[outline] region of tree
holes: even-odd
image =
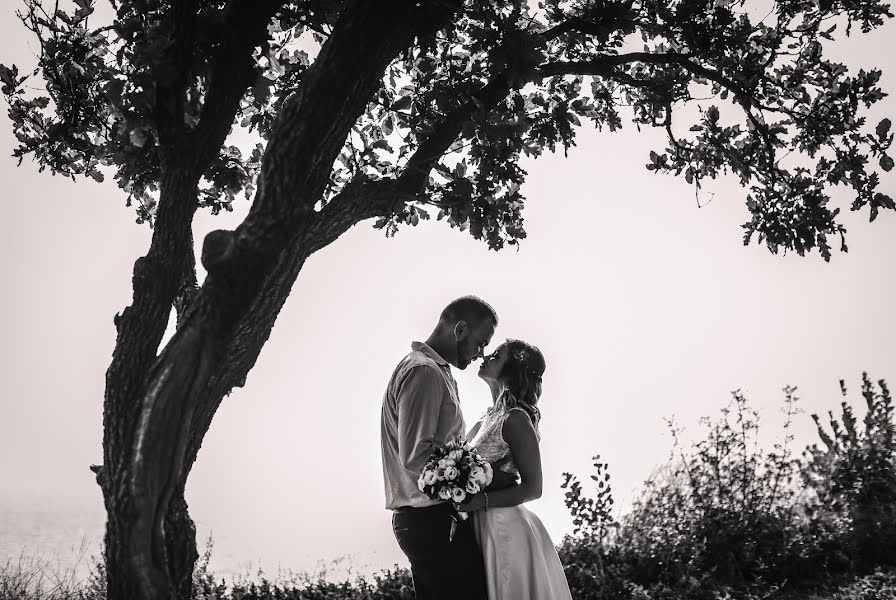
[[[840,32],[869,31],[893,16],[880,0],[776,0],[758,21],[742,0],[581,0],[540,3],[437,0],[363,2],[355,0],[110,0],[112,10],[88,0],[51,8],[36,0],[25,0],[19,17],[39,42],[38,66],[30,75],[0,64],[0,79],[18,144],[12,155],[32,158],[42,170],[100,181],[110,172],[136,209],[138,222],[154,228],[150,249],[133,266],[133,303],[115,318],[118,341],[105,379],[103,465],[95,468],[107,508],[106,557],[109,598],[187,598],[196,554],[195,534],[183,495],[186,479],[221,399],[246,380],[306,259],[354,225],[372,218],[387,234],[430,217],[429,210],[497,250],[524,238],[521,157],[572,146],[582,120],[616,131],[627,116],[637,125],[664,128],[669,147],[651,153],[647,169],[683,175],[693,186],[730,171],[749,189],[745,244],[755,237],[770,248],[831,255],[827,236],[846,234],[828,200],[833,185],[852,188],[854,211],[868,207],[871,218],[896,205],[878,186],[874,162],[884,171],[892,169],[890,120],[865,133],[862,111],[882,98],[879,70],[850,72],[824,58],[823,42]],[[191,223],[196,209],[229,210],[240,192],[253,201],[247,217],[235,231],[212,231],[203,242],[200,256],[208,277],[198,286]],[[683,126],[681,107],[702,98],[713,102]],[[259,141],[247,156],[232,140],[247,131]],[[172,308],[177,314],[177,333],[158,351]],[[31,78],[42,78],[46,93],[24,85]]]

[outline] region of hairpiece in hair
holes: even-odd
[[[522,365],[525,369],[528,372],[540,381],[542,376],[538,373],[530,366],[529,361],[531,354],[527,348],[523,347],[516,350],[512,355],[515,361]]]

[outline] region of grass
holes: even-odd
[[[362,578],[336,583],[325,580],[327,569],[323,568],[314,573],[284,572],[269,580],[260,570],[255,578],[241,577],[230,583],[217,579],[208,570],[209,548],[199,562],[194,577],[194,600],[412,600],[413,594],[408,572],[398,567],[378,574],[371,579]],[[102,569],[94,556],[90,575],[85,579],[75,579],[75,569],[60,569],[59,564],[31,557],[21,556],[0,566],[0,600],[106,600],[101,581]],[[717,590],[711,597],[716,600],[896,600],[896,570],[879,570],[866,576],[846,579],[838,585],[828,585],[824,590],[804,591],[790,591],[774,588],[758,593],[746,593],[733,590]],[[626,594],[618,596],[618,600],[659,600],[663,598],[678,598],[690,600],[686,595],[661,596],[636,585],[629,585]],[[573,594],[577,600],[588,596]]]
[[[87,555],[87,540],[83,537],[74,561],[66,561],[67,567],[57,557],[51,559],[20,553],[16,558],[8,558],[4,564],[0,565],[0,600],[57,600],[80,599],[89,600],[105,597],[92,595],[92,591],[100,590],[101,586],[96,569],[97,558]],[[80,574],[85,563],[91,565],[90,573],[86,579]]]

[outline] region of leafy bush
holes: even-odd
[[[830,521],[839,524],[834,536],[823,530],[815,533],[820,537],[824,533],[829,540],[828,552],[848,558],[849,566],[860,571],[867,571],[879,565],[896,565],[896,426],[893,419],[893,403],[885,380],[878,381],[879,391],[863,372],[862,395],[866,402],[867,412],[860,426],[851,407],[844,401],[841,405],[842,414],[839,420],[829,411],[830,434],[826,431],[817,415],[813,415],[824,449],[812,444],[806,451],[803,478],[808,488],[814,493],[806,505],[816,522]],[[841,392],[846,396],[846,387],[841,380]]]
[[[886,572],[882,570],[878,570],[871,575],[863,577],[852,583],[832,592],[828,600],[893,600],[896,596],[896,572]]]
[[[734,392],[731,405],[722,411],[722,418],[715,422],[702,421],[707,430],[706,437],[685,450],[680,438],[680,431],[670,423],[677,460],[658,476],[649,481],[641,497],[623,521],[617,543],[639,583],[665,583],[710,577],[722,585],[742,586],[749,582],[778,582],[785,577],[781,567],[792,560],[797,532],[795,481],[799,465],[792,455],[790,429],[797,399],[792,388],[786,388],[784,439],[769,452],[761,450],[756,439],[759,428],[758,415],[739,391]]]
[[[758,446],[759,416],[738,390],[718,421],[704,419],[705,436],[687,447],[681,440],[680,430],[670,423],[673,440],[673,460],[648,481],[633,509],[617,524],[611,517],[612,496],[605,464],[595,461],[596,497],[587,498],[577,480],[565,473],[566,504],[573,517],[575,532],[563,540],[559,550],[575,598],[670,598],[700,599],[769,597],[769,590],[829,589],[853,576],[896,565],[896,434],[891,396],[884,380],[875,387],[864,373],[862,391],[868,411],[860,425],[847,401],[842,403],[842,417],[838,420],[830,413],[830,434],[813,414],[824,449],[811,444],[799,459],[793,454],[791,427],[797,410],[796,388],[785,387],[783,439],[767,452]],[[872,578],[866,582],[870,590],[887,590],[889,585]]]

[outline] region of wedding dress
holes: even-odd
[[[571,600],[571,594],[559,557],[547,531],[538,517],[522,505],[511,507],[494,507],[472,513],[473,525],[476,538],[483,553],[487,579],[489,600]],[[479,429],[471,444],[482,457],[492,463],[510,455],[510,449],[502,434],[504,422],[510,412],[490,409],[483,418]],[[512,459],[501,469],[511,473],[518,473]]]

